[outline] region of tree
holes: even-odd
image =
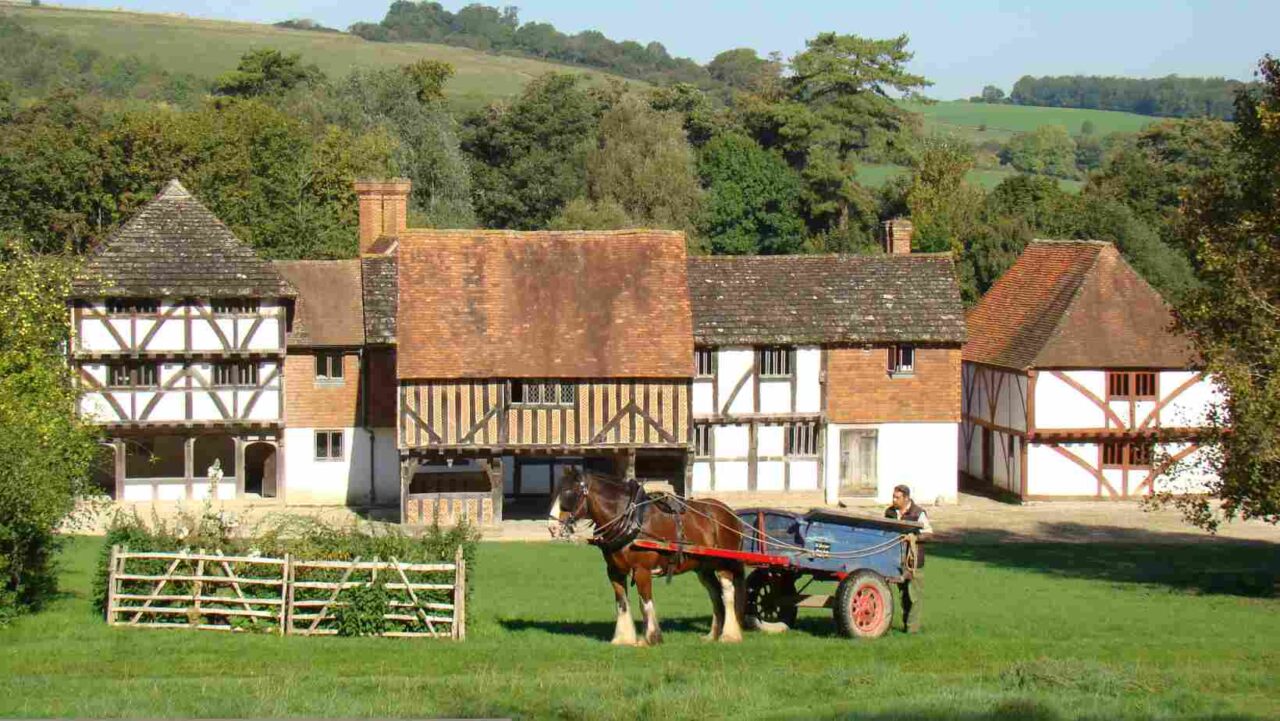
[[[693,154],[684,134],[678,113],[655,111],[638,96],[626,96],[601,116],[596,145],[587,156],[588,197],[597,203],[610,202],[622,208],[630,219],[641,226],[684,230],[692,236],[701,200],[702,192],[695,174]]]
[[[1024,172],[1050,175],[1066,178],[1073,178],[1079,175],[1075,163],[1076,146],[1074,141],[1064,127],[1056,125],[1041,126],[1030,132],[1017,134],[1009,140],[1005,148],[1001,153],[1001,160]]]
[[[991,85],[985,85],[981,94],[981,101],[985,103],[990,103],[995,104],[1005,102],[1005,94],[1003,90],[998,87]]]
[[[760,90],[779,79],[781,72],[781,64],[770,58],[761,58],[753,48],[737,48],[720,52],[707,65],[707,70],[713,79],[735,90],[754,91]]]
[[[699,157],[698,170],[702,182],[708,191],[700,228],[714,254],[790,253],[799,249],[804,238],[804,224],[799,214],[801,187],[800,179],[777,153],[763,149],[751,138],[738,134],[718,136],[703,148]]]
[[[402,71],[411,78],[416,88],[415,96],[420,103],[426,104],[439,101],[444,99],[444,85],[455,73],[454,67],[447,62],[425,59],[403,67]]]
[[[478,219],[489,228],[540,229],[556,216],[569,200],[586,195],[586,160],[589,149],[594,146],[597,123],[606,106],[599,97],[585,89],[579,75],[547,74],[529,84],[519,98],[509,106],[495,105],[469,117],[463,126],[462,147],[470,157],[473,176],[473,202]]]
[[[65,301],[75,263],[70,256],[42,256],[34,253],[29,244],[9,237],[0,244],[0,456],[5,460],[0,466],[0,625],[18,611],[39,606],[57,588],[52,559],[58,547],[57,528],[74,513],[77,501],[88,495],[91,466],[97,455],[96,433],[76,417],[77,394],[62,349],[69,332]]]
[[[552,230],[614,230],[636,226],[622,206],[613,200],[593,201],[586,198],[575,198],[567,203],[558,215],[549,222],[548,228]]]
[[[241,58],[236,70],[224,74],[214,81],[214,94],[238,97],[252,97],[281,95],[297,87],[312,86],[323,81],[323,75],[315,64],[304,65],[299,54],[284,55],[276,49],[266,48],[247,52]]]
[[[1183,210],[1186,220],[1184,231],[1203,282],[1180,308],[1179,326],[1188,333],[1208,371],[1225,392],[1225,398],[1211,415],[1211,428],[1200,440],[1206,450],[1206,463],[1217,478],[1209,483],[1210,494],[1221,502],[1217,509],[1204,497],[1174,498],[1192,523],[1212,529],[1225,520],[1238,518],[1280,523],[1280,401],[1280,60],[1267,55],[1259,62],[1260,89],[1237,95],[1231,146],[1239,161],[1235,170],[1214,169],[1198,179]]]

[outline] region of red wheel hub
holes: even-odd
[[[868,585],[860,588],[855,592],[853,600],[853,614],[854,623],[859,631],[870,633],[878,629],[883,621],[885,610],[884,600],[879,590],[873,586]]]

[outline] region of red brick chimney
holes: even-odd
[[[359,235],[359,250],[362,255],[379,252],[373,247],[380,237],[400,237],[407,228],[408,199],[411,188],[410,180],[403,178],[395,178],[387,180],[359,180],[354,184],[358,199]]]
[[[914,230],[911,221],[906,218],[893,218],[882,223],[884,232],[884,251],[889,254],[910,254]]]

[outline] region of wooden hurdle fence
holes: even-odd
[[[385,589],[388,599],[383,636],[465,639],[466,563],[460,547],[452,563],[403,563],[394,558],[340,561],[224,555],[216,551],[146,552],[113,545],[109,562],[106,618],[109,625],[152,628],[191,628],[204,630],[266,632],[284,635],[337,635],[337,610],[347,605],[342,591],[376,584]]]

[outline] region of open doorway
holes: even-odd
[[[245,495],[256,495],[262,498],[275,498],[278,494],[277,450],[274,444],[265,442],[255,442],[246,446],[244,451]]]

